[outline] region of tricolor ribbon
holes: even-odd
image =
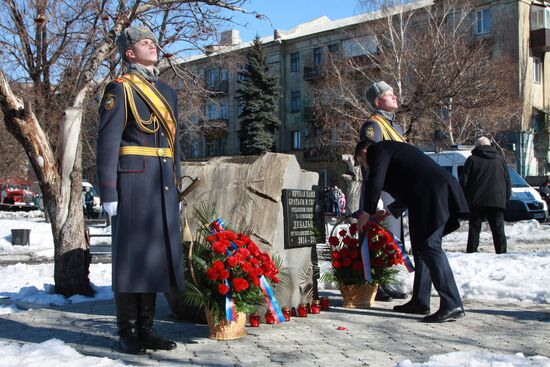
[[[225,307],[226,317],[227,321],[236,321],[237,316],[234,301],[230,294],[230,290],[226,293]],[[224,284],[230,289],[230,287],[229,283],[227,279],[224,279]]]
[[[399,252],[399,253],[402,258],[405,265],[405,266],[409,272],[413,272],[415,270],[414,266],[405,251],[402,242],[390,231],[388,231],[393,237],[394,240],[397,245]]]
[[[274,293],[266,278],[263,275],[259,277],[260,283],[260,287],[263,291],[265,300],[268,307],[271,311],[275,318],[276,323],[281,323],[286,321],[278,302],[275,297]],[[230,289],[226,294],[225,308],[226,314],[227,321],[236,321],[236,311],[234,301],[231,295],[231,289],[227,280],[224,280],[225,285]],[[210,224],[210,228],[213,234],[223,231],[225,225],[222,219],[220,217]],[[231,241],[231,247],[226,250],[228,257],[233,256],[239,251],[239,247]]]
[[[369,283],[372,281],[372,277],[370,265],[370,258],[368,244],[368,232],[365,234],[361,248],[361,253],[363,265],[364,276],[366,281]]]
[[[266,278],[262,275],[259,279],[260,279],[260,286],[264,294],[264,297],[267,305],[270,310],[275,317],[275,323],[282,323],[286,320],[283,314],[279,304],[274,295],[274,293],[268,282]]]

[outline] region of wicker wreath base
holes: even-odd
[[[343,298],[343,307],[348,308],[361,308],[361,309],[373,307],[378,287],[378,284],[367,284],[361,285],[340,286],[340,290]]]
[[[246,314],[243,312],[238,312],[237,315],[236,321],[232,321],[222,320],[214,325],[214,319],[210,313],[211,312],[206,311],[207,322],[210,329],[210,333],[209,338],[216,340],[232,340],[241,338],[247,335],[247,332],[245,328],[246,318]]]

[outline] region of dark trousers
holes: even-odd
[[[460,297],[449,262],[441,246],[444,227],[443,225],[433,233],[426,239],[415,236],[414,229],[411,227],[411,245],[415,262],[415,270],[412,301],[420,306],[430,308],[431,285],[433,284],[440,297],[440,310],[448,310],[463,306]]]
[[[507,249],[507,242],[504,227],[504,210],[500,208],[490,207],[474,207],[470,209],[468,241],[467,244],[467,253],[478,252],[479,240],[483,217],[487,218],[492,234],[494,247],[497,254],[506,253]]]

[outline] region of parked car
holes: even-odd
[[[508,166],[511,181],[512,189],[511,197],[504,215],[506,221],[513,221],[535,219],[541,222],[545,221],[548,216],[548,208],[546,203],[542,198],[537,190],[530,186],[512,167]],[[465,147],[460,149],[437,152],[425,152],[429,156],[441,166],[447,169],[454,177],[458,179],[462,173],[463,166],[466,160],[471,154],[472,147]]]
[[[0,179],[0,187],[1,195],[0,210],[21,210],[28,211],[38,209],[38,206],[35,201],[36,194],[30,189],[32,182],[30,181],[15,179]]]
[[[101,216],[102,212],[102,207],[100,199],[98,192],[92,184],[86,181],[82,181],[82,197],[83,209],[85,213],[85,198],[86,188],[89,188],[93,196],[93,216],[94,218],[98,218]]]

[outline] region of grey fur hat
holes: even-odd
[[[387,91],[393,89],[390,85],[383,81],[376,81],[378,82],[373,82],[369,87],[366,92],[366,98],[372,107],[374,107],[374,105],[375,101]]]
[[[142,39],[152,39],[158,47],[158,42],[156,38],[152,32],[146,27],[142,26],[137,26],[133,27],[129,27],[123,30],[117,39],[118,51],[124,59],[126,50]]]

